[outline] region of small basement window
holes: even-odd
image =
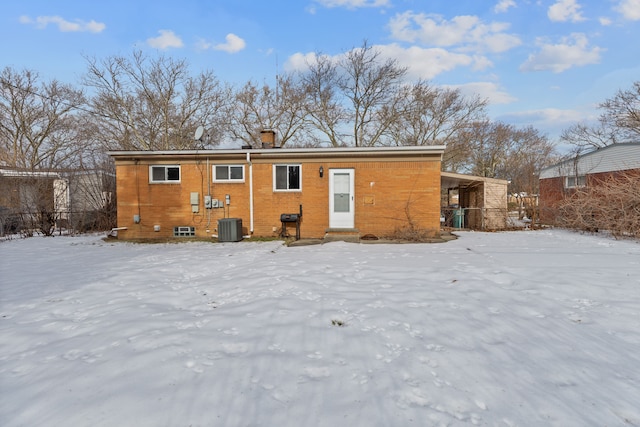
[[[214,177],[214,181],[235,182],[244,182],[244,165],[217,165],[213,167]]]
[[[180,165],[151,165],[149,173],[149,179],[151,183],[164,183],[162,182],[179,183],[180,181]]]
[[[301,190],[301,165],[274,165],[274,191],[297,191]]]
[[[178,227],[174,227],[174,237],[191,237],[195,236],[195,227],[185,226],[176,226]]]

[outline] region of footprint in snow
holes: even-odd
[[[424,303],[412,302],[407,304],[407,307],[412,308],[421,308],[428,307],[431,305],[428,303]]]
[[[190,360],[185,363],[185,367],[192,370],[192,371],[196,373],[200,373],[204,372],[204,369],[202,367],[198,366],[197,365],[195,361]]]
[[[317,379],[329,377],[331,374],[331,370],[327,367],[305,367],[303,375],[304,376],[311,379]]]
[[[276,343],[276,344],[269,345],[267,348],[271,351],[276,351],[282,353],[286,352],[286,350],[281,347],[281,345]]]
[[[226,343],[222,345],[222,348],[225,354],[230,355],[234,355],[246,353],[248,351],[248,347],[247,344],[241,343]]]
[[[479,408],[483,410],[487,410],[487,405],[483,401],[476,399],[474,402],[478,408]]]
[[[395,400],[398,407],[405,409],[417,406],[422,407],[426,407],[430,405],[430,401],[427,397],[423,396],[420,390],[412,389],[414,390],[407,391],[403,393],[395,393]]]
[[[425,356],[420,356],[419,359],[420,362],[432,368],[435,368],[439,366],[438,362]]]

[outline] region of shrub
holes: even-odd
[[[589,180],[588,186],[578,189],[557,206],[556,224],[564,227],[594,232],[604,230],[611,232],[614,237],[640,237],[640,173],[625,172],[598,179]]]

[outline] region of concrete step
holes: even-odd
[[[325,235],[322,242],[342,241],[356,243],[360,243],[360,234],[358,229],[328,229],[325,231]]]

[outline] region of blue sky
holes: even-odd
[[[333,56],[362,45],[364,40],[409,68],[411,79],[424,78],[436,85],[456,87],[468,94],[477,94],[490,100],[490,117],[520,126],[532,125],[555,140],[561,130],[578,121],[594,119],[597,115],[596,105],[640,79],[640,0],[249,0],[112,1],[99,2],[77,1],[24,0],[3,5],[0,23],[0,66],[38,71],[43,78],[75,83],[86,70],[85,55],[99,58],[119,54],[129,55],[136,49],[187,59],[193,72],[211,68],[222,81],[240,85],[250,80],[272,83],[276,73],[302,67],[305,59],[317,52]]]

